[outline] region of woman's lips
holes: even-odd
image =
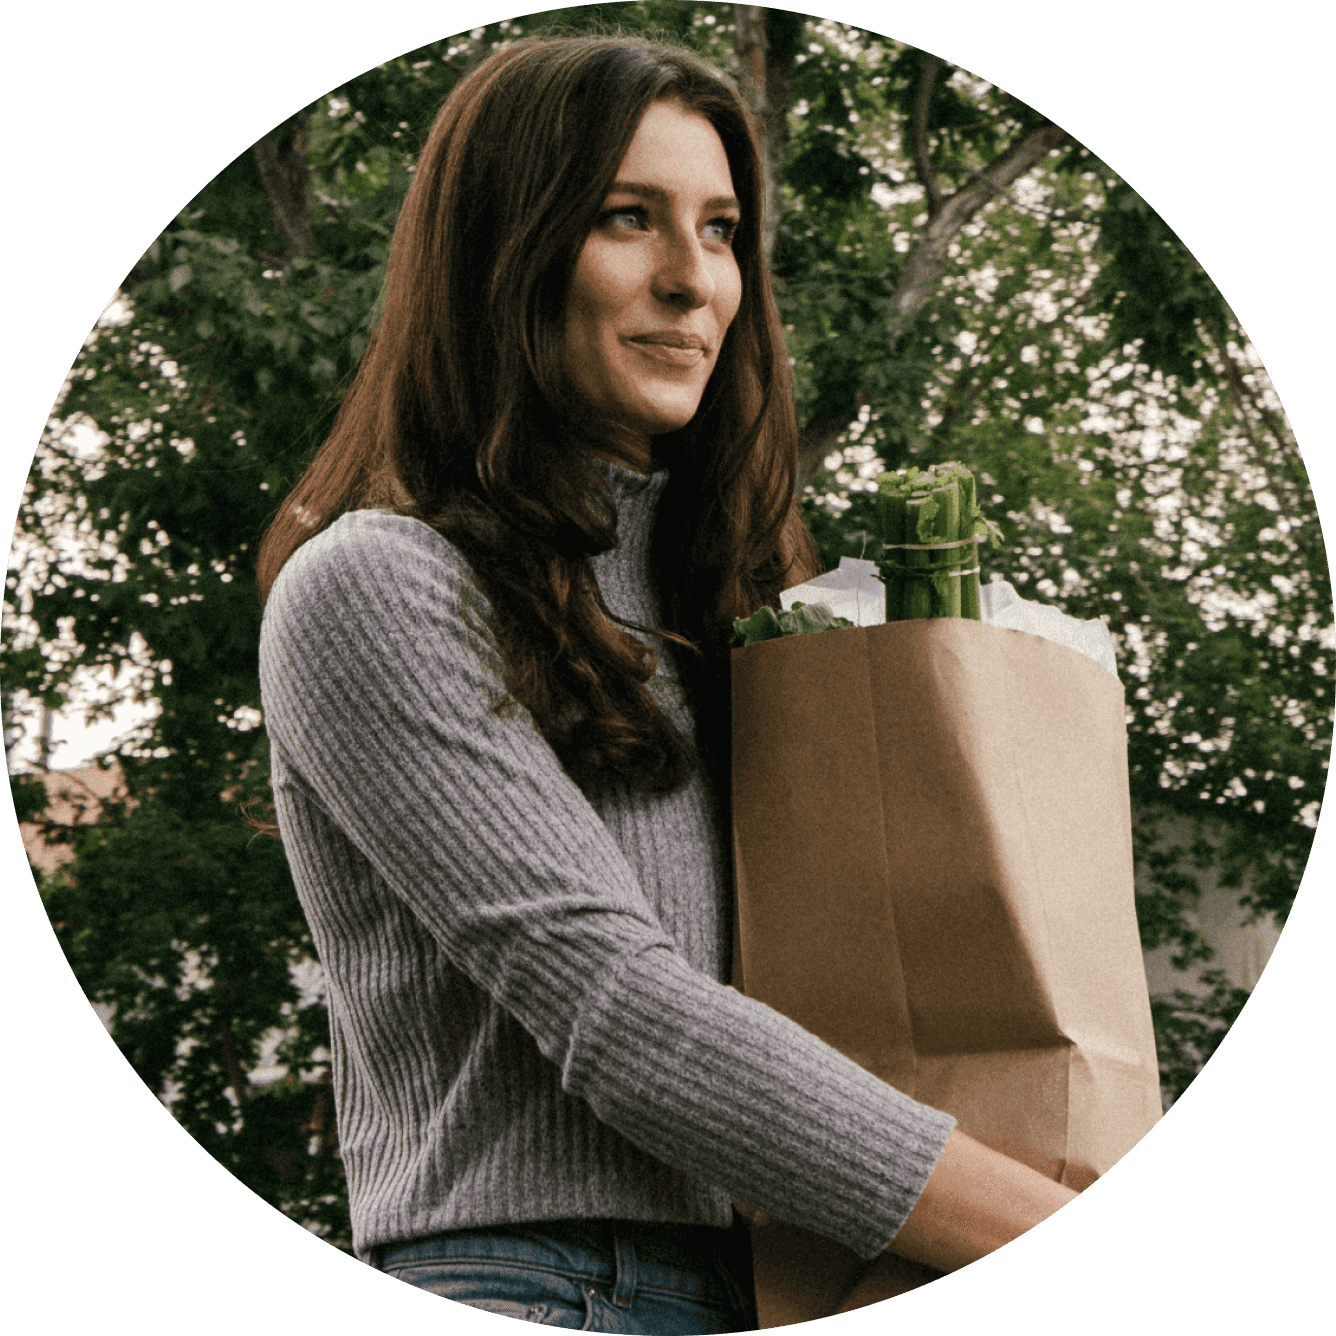
[[[667,333],[633,336],[628,341],[637,351],[649,359],[663,366],[678,368],[688,368],[696,366],[707,357],[704,341],[694,336]]]

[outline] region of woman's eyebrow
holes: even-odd
[[[617,180],[609,189],[609,195],[618,194],[630,194],[656,203],[670,201],[670,193],[661,187],[651,184]],[[704,201],[702,206],[705,210],[730,209],[740,211],[740,203],[734,195],[719,195]]]

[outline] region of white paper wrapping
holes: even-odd
[[[1036,635],[1083,654],[1117,677],[1115,649],[1106,624],[1101,619],[1079,620],[1053,607],[1021,598],[1011,583],[994,574],[990,582],[981,586],[981,620],[986,624]],[[790,609],[795,602],[825,604],[834,615],[847,618],[859,626],[873,626],[885,622],[885,587],[876,574],[876,562],[844,557],[837,569],[781,593],[782,608]]]
[[[805,583],[783,591],[781,595],[782,608],[789,611],[795,602],[807,604],[825,604],[834,615],[847,618],[859,626],[879,625],[885,622],[885,585],[877,576],[876,562],[843,557],[838,568]]]

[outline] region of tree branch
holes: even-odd
[[[1255,463],[1265,474],[1269,491],[1276,499],[1279,511],[1288,522],[1290,539],[1303,555],[1311,573],[1323,584],[1326,564],[1323,554],[1318,554],[1301,529],[1302,522],[1295,517],[1294,493],[1305,510],[1315,514],[1315,505],[1305,470],[1289,435],[1249,390],[1244,380],[1244,373],[1229,353],[1229,335],[1222,322],[1211,329],[1210,334],[1234,403],[1236,415],[1253,450]],[[1259,437],[1248,411],[1250,406],[1258,413],[1276,443],[1276,450],[1267,449]],[[1287,487],[1277,487],[1268,456],[1276,460]]]
[[[910,253],[892,297],[893,320],[896,327],[902,327],[927,303],[945,268],[949,244],[957,232],[995,193],[1002,193],[1050,152],[1071,141],[1065,131],[1052,123],[1045,123],[1030,131],[945,200],[935,217],[931,217],[918,243]]]
[[[927,138],[927,120],[934,83],[942,61],[937,56],[929,56],[923,68],[917,91],[913,116],[913,149],[915,174],[926,191],[930,220],[940,213],[942,206],[942,197],[930,159]]]
[[[984,169],[973,174],[968,182],[942,201],[939,211],[929,221],[917,245],[910,252],[891,298],[891,332],[892,338],[926,304],[943,275],[950,240],[994,194],[1006,193],[1006,188],[1053,150],[1071,141],[1060,127],[1046,122],[1027,133]],[[800,435],[798,478],[798,493],[809,483],[857,410],[857,403],[848,406],[847,415],[839,417],[819,413],[805,424]]]

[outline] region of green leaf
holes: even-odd
[[[826,605],[795,602],[792,608],[778,613],[768,607],[760,608],[748,618],[734,620],[735,644],[743,647],[784,636],[813,634],[831,630],[851,627],[855,624],[847,619],[835,616]]]

